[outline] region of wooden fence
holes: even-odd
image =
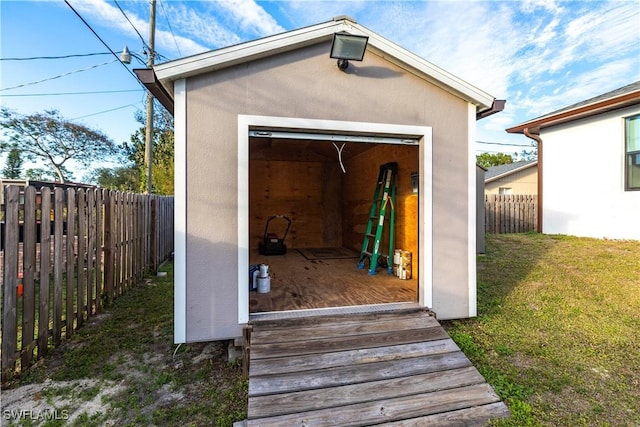
[[[13,374],[29,367],[36,359],[45,355],[51,346],[58,347],[64,337],[68,339],[90,317],[100,312],[105,305],[142,280],[145,275],[157,271],[159,264],[171,256],[173,251],[173,197],[133,194],[100,189],[54,188],[43,187],[38,191],[33,187],[8,186],[5,190],[4,221],[2,233],[2,258],[0,262],[0,279],[2,283],[2,320],[1,355],[3,380]]]
[[[503,233],[523,233],[533,231],[537,231],[537,220],[538,216],[537,207],[537,195],[499,195],[491,194],[485,196],[485,232],[498,234]]]

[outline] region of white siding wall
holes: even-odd
[[[624,191],[624,117],[640,114],[640,107],[634,107],[585,119],[543,130],[540,135],[543,140],[543,187],[544,191],[543,216],[543,232],[549,234],[563,234],[587,237],[621,239],[640,239],[640,191]]]

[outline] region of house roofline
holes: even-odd
[[[538,165],[538,161],[536,160],[531,162],[530,162],[523,165],[517,168],[507,171],[503,173],[490,178],[485,179],[485,184],[490,183],[497,180],[505,177],[515,173],[526,169],[530,167],[533,167]]]
[[[154,70],[158,80],[172,99],[174,81],[197,75],[222,69],[250,61],[263,58],[308,46],[330,41],[334,33],[339,32],[369,36],[367,50],[381,57],[439,87],[475,105],[479,118],[497,112],[494,97],[446,71],[355,22],[351,17],[338,17],[331,21],[278,34],[247,42],[155,65]]]
[[[609,98],[578,106],[547,115],[518,125],[505,130],[509,133],[519,133],[524,134],[525,129],[528,129],[531,134],[539,134],[541,129],[569,122],[622,108],[633,105],[640,104],[640,88],[631,92]]]

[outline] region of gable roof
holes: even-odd
[[[485,176],[485,184],[505,177],[512,174],[530,167],[536,166],[538,162],[537,160],[531,160],[529,161],[517,162],[490,167],[486,169]]]
[[[628,85],[563,108],[507,129],[507,133],[524,133],[525,128],[535,134],[539,134],[541,129],[587,117],[622,108],[633,105],[640,104],[640,80]]]
[[[343,32],[369,37],[367,51],[383,57],[398,66],[475,105],[478,119],[501,110],[505,101],[496,101],[494,97],[431,63],[356,23],[352,18],[341,16],[330,21],[207,52],[160,64],[154,65],[155,77],[172,98],[173,84],[176,80],[211,72],[258,59],[263,58],[331,40],[334,33]]]

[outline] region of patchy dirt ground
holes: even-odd
[[[154,278],[143,285],[131,289],[103,314],[89,320],[74,337],[55,350],[19,378],[4,384],[1,396],[2,416],[0,425],[84,426],[171,426],[175,425],[196,426],[232,426],[234,422],[246,418],[246,403],[247,383],[242,377],[241,361],[227,362],[228,342],[222,341],[175,346],[173,342],[173,309],[172,277]]]

